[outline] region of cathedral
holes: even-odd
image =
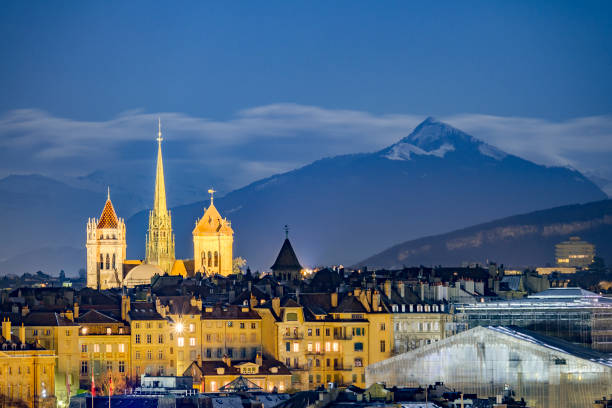
[[[108,192],[107,199],[99,219],[90,218],[87,223],[87,238],[86,242],[87,260],[87,286],[100,290],[123,287],[132,287],[142,284],[148,284],[153,276],[166,274],[190,276],[198,272],[209,275],[219,274],[225,276],[230,275],[233,271],[233,231],[230,221],[222,217],[214,205],[214,190],[210,189],[210,205],[205,209],[202,217],[198,219],[192,233],[193,237],[193,259],[175,259],[175,237],[173,233],[171,214],[167,207],[162,152],[162,140],[161,123],[159,121],[157,139],[157,161],[153,208],[149,213],[149,220],[146,241],[145,260],[126,260],[126,229],[124,220],[117,216]]]

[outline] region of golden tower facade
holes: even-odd
[[[197,222],[193,231],[194,257],[194,271],[201,272],[210,275],[219,274],[225,276],[231,275],[233,268],[233,232],[230,221],[220,215],[213,202],[214,198],[213,195],[215,191],[211,189],[209,192],[211,194],[210,205],[205,211],[203,216]]]
[[[161,122],[159,122],[158,139],[158,148],[156,177],[154,199],[154,207],[149,214],[149,224],[146,245],[146,263],[157,265],[166,273],[170,272],[175,260],[175,243],[172,228],[171,215],[167,208],[161,145],[162,138],[161,127]]]
[[[123,278],[123,265],[126,255],[126,232],[124,220],[117,217],[110,198],[110,192],[109,190],[106,202],[99,219],[89,218],[87,225],[87,239],[86,243],[87,261],[87,285],[88,287],[102,290],[121,286]]]

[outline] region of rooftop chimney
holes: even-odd
[[[391,280],[386,279],[384,283],[383,288],[385,296],[390,299],[391,297]]]
[[[336,308],[338,305],[338,293],[336,292],[332,292],[330,295],[331,307]]]
[[[23,323],[19,327],[19,339],[21,344],[25,344],[26,342],[26,336],[25,327]]]
[[[9,319],[5,318],[2,323],[2,335],[7,341],[11,341],[11,323]]]
[[[127,321],[128,319],[128,314],[130,310],[131,305],[130,304],[130,300],[129,296],[125,295],[122,295],[121,304],[121,316],[122,320]]]

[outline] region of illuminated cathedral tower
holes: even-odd
[[[87,225],[87,239],[86,243],[87,261],[87,287],[104,290],[121,286],[123,278],[123,265],[126,255],[126,232],[124,220],[117,217],[114,208],[110,199],[110,190],[109,190],[106,202],[99,219],[89,218]]]
[[[233,230],[230,222],[226,218],[222,218],[220,214],[213,203],[213,199],[214,189],[207,191],[211,194],[210,205],[205,211],[203,215],[197,222],[193,231],[194,259],[194,268],[195,272],[201,272],[210,275],[219,274],[225,276],[231,275],[233,268]]]
[[[149,222],[148,233],[146,241],[146,263],[157,265],[166,273],[170,272],[175,260],[175,246],[174,237],[172,230],[171,215],[167,208],[161,146],[162,137],[161,128],[161,123],[159,120],[157,166],[154,199],[154,207],[149,214]]]

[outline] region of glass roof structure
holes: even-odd
[[[504,387],[508,385],[515,391],[518,398],[524,398],[529,406],[549,408],[558,407],[574,408],[591,406],[594,401],[612,393],[612,355],[576,345],[558,338],[554,338],[516,327],[476,327],[440,341],[371,365],[366,368],[366,382],[368,386],[381,381],[387,386],[412,387],[434,383],[438,381],[465,393],[477,393],[480,398],[503,394]]]

